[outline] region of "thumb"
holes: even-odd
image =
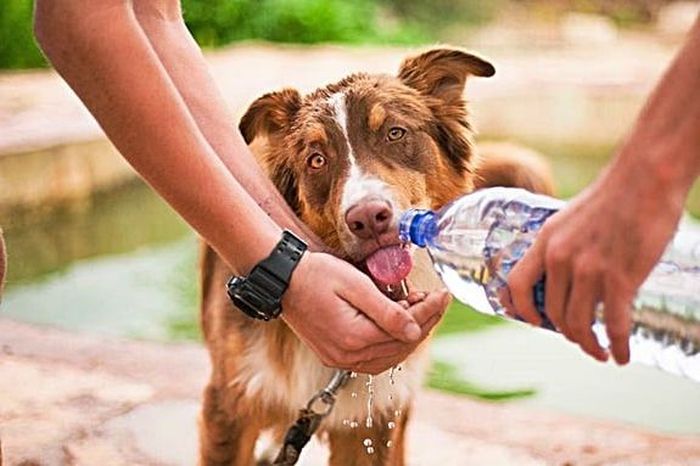
[[[369,278],[354,270],[358,275],[357,279],[344,282],[345,286],[340,291],[341,296],[360,312],[374,321],[376,325],[393,337],[406,342],[415,342],[421,338],[422,332],[420,327],[410,313],[400,305],[392,301],[381,293]]]

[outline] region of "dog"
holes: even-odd
[[[483,148],[484,157],[477,154],[463,92],[468,78],[489,77],[496,73],[492,63],[458,48],[437,47],[403,60],[397,75],[354,74],[303,97],[295,89],[286,89],[259,97],[240,120],[239,130],[290,207],[328,246],[369,272],[379,284],[398,283],[407,274],[416,289],[430,291],[441,286],[425,251],[409,249],[397,243],[397,216],[407,208],[439,208],[453,199],[478,188],[495,185],[520,187],[551,194],[551,177],[537,153],[503,144]],[[205,390],[200,423],[200,464],[240,466],[270,464],[270,457],[254,459],[254,447],[263,430],[268,432],[279,447],[285,432],[312,395],[326,385],[333,373],[280,319],[269,322],[253,321],[231,306],[223,287],[232,273],[211,248],[204,246],[201,265],[202,281],[201,325],[212,363],[212,376]],[[330,466],[371,465],[404,466],[405,433],[413,394],[420,388],[426,368],[426,344],[421,345],[390,378],[387,373],[374,377],[373,427],[366,427],[367,408],[364,375],[354,379],[339,393],[334,411],[322,423],[318,435],[330,445]],[[364,439],[373,439],[373,452],[368,454]]]

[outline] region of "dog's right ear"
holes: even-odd
[[[253,102],[239,123],[239,129],[246,143],[250,145],[256,137],[266,137],[270,139],[270,143],[264,151],[259,154],[260,160],[273,183],[295,213],[299,214],[299,204],[297,179],[289,160],[290,154],[285,145],[281,140],[290,128],[295,116],[301,107],[301,97],[295,89],[285,89],[264,95]]]
[[[285,89],[280,91],[266,94],[254,101],[243,116],[239,124],[239,129],[246,143],[249,144],[258,136],[275,136],[283,134],[284,130],[290,127],[294,117],[301,107],[301,98],[299,93],[294,89]]]

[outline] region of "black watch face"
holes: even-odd
[[[269,320],[278,316],[281,311],[281,304],[279,300],[269,297],[263,290],[259,290],[245,279],[240,277],[236,277],[229,282],[228,291],[229,296],[234,304],[247,315],[253,318],[263,320]]]

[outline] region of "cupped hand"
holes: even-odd
[[[608,352],[600,346],[591,328],[596,307],[602,302],[606,330],[610,341],[610,351],[619,365],[629,362],[630,309],[636,292],[659,259],[675,230],[682,211],[684,195],[654,183],[653,177],[637,172],[634,167],[627,170],[613,169],[546,222],[533,245],[511,271],[508,280],[511,301],[502,300],[509,313],[518,315],[532,324],[539,325],[540,319],[535,309],[532,291],[534,284],[546,274],[545,301],[545,312],[555,326],[570,340],[578,344],[588,354],[601,361],[607,360]]]
[[[418,292],[412,292],[405,300],[399,301],[400,305],[409,311],[421,327],[422,335],[420,340],[407,345],[399,342],[388,342],[376,344],[375,349],[381,349],[378,354],[389,354],[385,356],[379,356],[371,360],[356,365],[353,369],[357,372],[376,375],[400,364],[424,342],[434,328],[440,321],[451,300],[449,293],[444,291],[430,293]],[[436,308],[443,309],[439,314],[434,313]]]
[[[404,359],[425,338],[440,319],[449,303],[449,296],[444,292],[433,292],[426,295],[413,293],[410,297],[412,305],[393,302],[382,294],[368,277],[346,262],[324,253],[307,252],[302,258],[292,277],[289,288],[283,297],[282,308],[282,317],[293,330],[319,357],[324,364],[330,367],[355,370],[359,372],[379,373]]]

